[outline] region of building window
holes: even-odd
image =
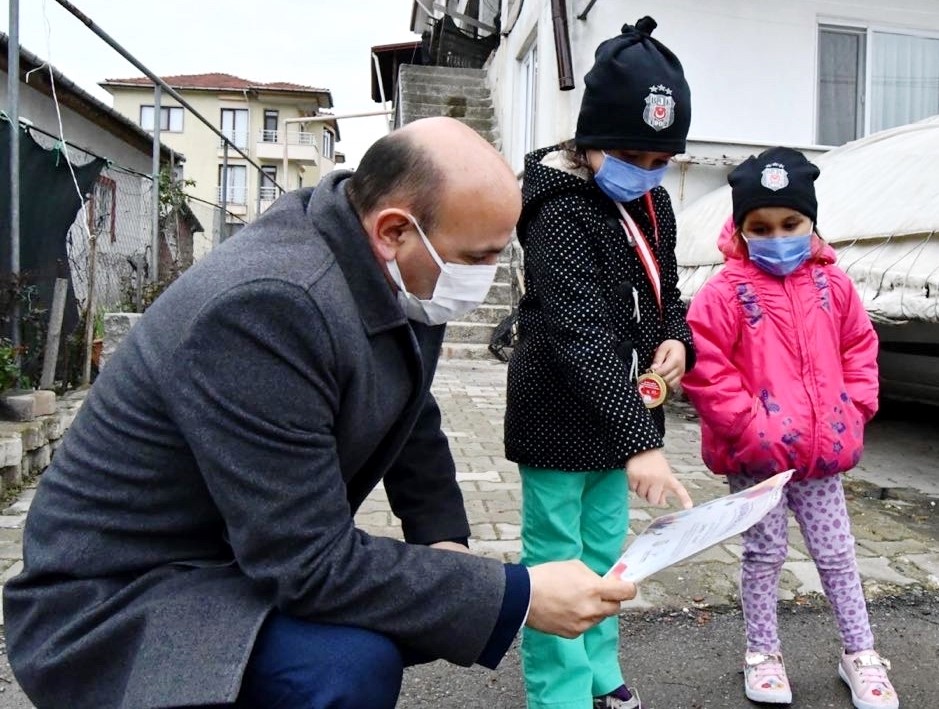
[[[103,176],[99,176],[94,184],[93,191],[86,206],[88,225],[90,233],[96,236],[109,235],[112,243],[116,242],[116,183],[113,179]]]
[[[271,109],[265,109],[264,114],[264,122],[262,136],[262,142],[270,142],[274,143],[278,142],[278,133],[279,111]]]
[[[332,160],[334,159],[334,150],[335,136],[329,129],[323,129],[322,148],[322,155],[325,159]]]
[[[271,201],[277,198],[277,189],[276,185],[277,177],[277,166],[262,166],[261,170],[262,174],[260,184],[260,192],[259,196],[262,201]]]
[[[518,65],[517,98],[519,109],[516,113],[516,123],[514,134],[513,164],[518,170],[522,169],[525,155],[535,148],[535,127],[537,98],[538,64],[537,44],[533,39],[529,47],[520,58]]]
[[[914,34],[892,31],[824,25],[819,28],[819,65],[818,142],[827,145],[839,145],[871,133],[914,122],[939,113],[939,35]]]
[[[174,107],[161,107],[160,112],[160,130],[170,132],[183,132],[183,121],[184,109],[181,107]],[[142,128],[149,131],[153,131],[154,127],[154,105],[140,105],[140,118],[139,123]]]
[[[221,132],[237,147],[245,150],[248,146],[248,118],[249,114],[247,109],[235,109],[221,108]]]
[[[225,170],[224,165],[219,165],[218,197],[220,202],[222,201],[223,191],[223,184],[227,184],[227,192],[225,199],[225,204],[245,205],[247,202],[247,167],[243,165],[229,165],[227,168],[227,181],[222,177]]]

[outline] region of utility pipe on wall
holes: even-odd
[[[557,59],[559,90],[564,91],[575,89],[571,54],[571,49],[568,25],[566,0],[551,0],[555,45]]]

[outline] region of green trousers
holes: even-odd
[[[623,469],[588,472],[567,472],[520,465],[522,488],[522,563],[529,566],[549,561],[579,559],[601,576],[612,566],[622,552],[628,524],[628,484]],[[521,654],[529,709],[592,709],[593,697],[609,693],[624,683],[618,657],[618,618],[611,616],[575,639],[566,639],[525,628],[522,635]]]

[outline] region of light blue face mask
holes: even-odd
[[[789,275],[807,260],[811,253],[811,242],[813,231],[808,234],[776,238],[754,238],[743,235],[744,240],[747,244],[750,258],[757,266],[768,273],[781,277]]]
[[[634,200],[661,184],[668,166],[647,170],[603,152],[604,157],[600,168],[595,175],[595,180],[598,186],[607,196],[616,201],[627,202]]]

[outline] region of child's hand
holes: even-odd
[[[626,470],[630,490],[653,505],[660,507],[667,506],[670,496],[675,495],[683,508],[688,509],[693,506],[693,501],[685,488],[677,479],[672,472],[666,458],[660,449],[651,449],[635,455],[628,460]]]
[[[662,377],[671,390],[678,385],[685,371],[686,361],[686,349],[684,344],[678,340],[670,339],[662,342],[655,352],[651,366],[651,370]]]

